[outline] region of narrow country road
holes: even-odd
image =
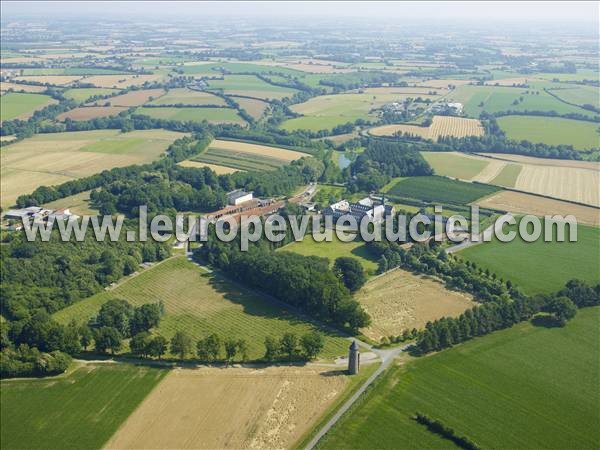
[[[470,239],[466,240],[459,244],[453,246],[446,249],[446,253],[455,253],[470,247],[481,244],[487,239],[493,237],[497,232],[501,230],[503,224],[503,220],[507,218],[513,216],[510,214],[506,214],[493,221],[495,222],[486,229],[479,235],[479,239],[475,241]]]
[[[382,361],[381,365],[377,369],[357,391],[342,405],[334,415],[313,438],[304,449],[308,450],[312,450],[324,435],[331,430],[331,429],[373,382],[376,378],[388,368],[396,356],[407,349],[411,344],[391,349],[385,350],[375,349],[368,345],[359,341],[356,342],[360,345],[368,347],[380,357]]]

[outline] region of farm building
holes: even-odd
[[[366,197],[355,203],[344,200],[338,202],[330,205],[323,210],[323,215],[332,215],[334,220],[347,216],[353,216],[359,223],[366,215],[376,223],[382,222],[386,216],[393,214],[394,210],[393,206],[385,204],[385,199],[379,200],[370,197]]]
[[[251,192],[249,193],[242,189],[238,189],[230,192],[226,194],[227,196],[227,203],[233,206],[237,206],[241,204],[253,200],[253,193]]]
[[[448,103],[442,102],[444,103],[438,103],[434,105],[430,108],[430,112],[436,114],[448,114],[452,115],[454,114],[459,115],[463,113],[463,104],[456,102],[452,103]]]

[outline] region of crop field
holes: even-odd
[[[438,137],[443,136],[463,137],[468,136],[483,136],[484,130],[479,120],[475,119],[470,119],[448,116],[434,116],[432,123],[429,127],[423,127],[416,125],[397,124],[393,125],[384,125],[370,129],[369,133],[375,136],[392,136],[399,132],[414,135],[426,139],[437,140]]]
[[[501,186],[508,187],[515,187],[518,178],[522,168],[522,166],[517,164],[505,164],[504,166],[497,175],[489,181],[489,183]]]
[[[260,100],[241,97],[231,97],[236,103],[256,120],[260,119],[262,117],[269,106],[269,103]]]
[[[600,337],[597,324],[600,319],[600,307],[581,309],[565,328],[546,328],[524,323],[463,344],[435,355],[408,362],[388,372],[353,410],[345,415],[320,444],[321,449],[353,448],[372,449],[413,448],[446,449],[453,445],[411,419],[417,411],[439,420],[484,448],[533,448],[562,449],[566,448],[595,449],[600,436],[597,424],[600,419],[597,384],[599,373]]]
[[[395,269],[372,279],[366,283],[356,295],[356,298],[370,315],[373,323],[368,327],[361,329],[361,333],[378,342],[383,336],[400,335],[406,329],[423,328],[427,322],[444,317],[450,317],[457,316],[475,305],[470,296],[462,293],[448,290],[440,282],[422,275],[415,275],[401,269]]]
[[[224,150],[216,148],[209,148],[201,154],[193,158],[192,161],[226,167],[242,171],[257,171],[274,170],[286,164],[286,161],[268,156],[228,150]]]
[[[437,202],[463,205],[473,202],[478,199],[496,192],[499,189],[494,187],[458,181],[436,176],[406,177],[397,183],[388,191],[390,195],[408,198],[417,199],[428,202]]]
[[[241,170],[230,167],[222,166],[214,164],[200,162],[195,160],[185,160],[177,164],[183,167],[200,168],[206,167],[214,171],[218,175],[222,174],[226,174],[235,173]]]
[[[295,89],[273,85],[266,82],[253,75],[226,75],[223,80],[208,80],[209,89],[222,89],[226,95],[240,95],[262,99],[281,99],[285,97],[290,97],[297,92]]]
[[[506,191],[501,191],[476,202],[480,207],[495,209],[510,212],[516,214],[532,214],[537,216],[554,215],[574,215],[578,223],[596,226],[600,226],[600,211],[595,208],[543,197],[536,196],[520,192]]]
[[[214,124],[226,123],[239,124],[243,125],[246,122],[238,115],[237,110],[230,108],[212,107],[185,107],[179,108],[173,107],[145,108],[141,107],[136,110],[136,113],[159,119],[164,119],[182,121],[186,121],[201,122],[205,120]]]
[[[45,84],[57,86],[65,86],[82,79],[82,76],[62,75],[50,75],[48,76],[20,76],[14,78],[15,81],[32,82]]]
[[[288,162],[309,156],[305,153],[266,145],[248,143],[236,141],[218,140],[213,140],[209,147],[210,148],[250,154],[255,155],[260,155],[278,159]]]
[[[95,75],[84,78],[82,82],[88,83],[100,88],[126,88],[130,86],[139,85],[149,82],[159,81],[163,78],[163,74],[159,73],[154,74],[139,74],[131,75],[133,74],[113,75]]]
[[[184,135],[180,133],[162,130],[151,130],[135,131],[123,134],[116,130],[98,130],[92,131],[42,134],[29,138],[5,148],[0,154],[1,178],[1,203],[3,207],[12,205],[18,196],[29,193],[41,185],[55,185],[73,179],[93,174],[107,169],[152,161],[160,156],[174,140]]]
[[[526,294],[547,293],[554,292],[562,288],[567,281],[574,278],[582,279],[594,284],[600,283],[600,274],[597,270],[600,251],[600,229],[577,224],[577,242],[556,242],[556,236],[552,242],[544,242],[542,229],[542,238],[532,243],[528,243],[518,238],[509,243],[503,243],[495,239],[491,241],[464,250],[458,253],[459,257],[475,262],[479,267],[488,268],[499,276],[512,282],[523,289]]]
[[[115,116],[128,109],[126,107],[110,106],[83,106],[65,112],[60,114],[55,118],[59,121],[64,121],[68,119],[79,121],[89,120],[98,118]]]
[[[577,149],[599,148],[600,136],[597,130],[598,124],[591,122],[560,118],[546,117],[518,116],[505,116],[498,118],[498,125],[506,134],[508,138],[518,140],[527,140],[537,143],[544,143],[550,145],[572,145]]]
[[[100,95],[112,95],[115,91],[114,89],[98,88],[74,88],[68,90],[64,92],[65,97],[72,99],[79,103],[83,103],[87,101],[90,97]],[[109,99],[104,101],[110,101]]]
[[[0,430],[2,448],[87,449],[100,449],[126,419],[167,373],[164,369],[141,367],[125,364],[83,364],[68,374],[46,379],[24,379],[2,380],[1,385],[2,394],[0,400],[2,415],[2,426]]]
[[[212,333],[217,333],[224,337],[244,338],[248,342],[250,359],[262,358],[264,351],[264,340],[266,336],[280,337],[286,332],[294,332],[300,335],[315,329],[313,325],[299,320],[298,316],[284,309],[281,305],[272,303],[260,295],[215,274],[209,274],[195,264],[180,256],[163,262],[133,278],[129,279],[112,291],[103,292],[69,306],[55,314],[55,318],[62,323],[68,323],[72,318],[81,323],[96,314],[102,304],[112,298],[122,298],[134,305],[164,301],[166,313],[161,322],[157,332],[169,339],[177,331],[185,331],[191,335],[195,341]],[[332,335],[325,330],[321,330],[326,336],[324,349],[321,356],[330,357],[346,354],[347,342],[344,338]]]
[[[222,106],[226,105],[225,101],[221,98],[210,93],[193,90],[185,88],[174,88],[176,89],[171,89],[164,95],[155,97],[149,104],[156,105],[173,105],[177,104],[188,105],[204,105]]]
[[[153,99],[161,97],[166,92],[162,89],[148,89],[144,90],[134,90],[121,95],[104,100],[101,100],[96,104],[103,105],[107,102],[109,102],[111,106],[128,107],[140,106]]]
[[[10,89],[16,92],[22,91],[28,93],[39,93],[44,92],[47,88],[44,86],[32,85],[28,85],[17,83],[6,82],[2,81],[0,84],[0,92],[4,93]]]
[[[57,101],[47,95],[31,93],[24,93],[10,92],[0,96],[0,120],[27,119],[36,111],[42,109],[48,105],[58,103]]]
[[[446,100],[463,103],[465,113],[472,117],[478,117],[482,111],[492,113],[511,110],[516,111],[534,110],[539,111],[555,111],[560,114],[575,113],[591,116],[595,114],[580,107],[566,104],[540,89],[534,88],[521,88],[494,86],[478,86],[466,85],[459,87],[447,96]]]
[[[343,242],[338,239],[334,230],[332,242],[317,242],[310,236],[305,236],[303,240],[299,242],[293,242],[280,249],[280,251],[288,251],[306,256],[316,256],[330,259],[329,260],[332,266],[336,258],[341,257],[351,257],[359,260],[367,274],[370,276],[374,275],[377,269],[377,263],[366,247],[364,243],[358,239],[351,242]]]
[[[318,419],[344,390],[349,380],[342,372],[310,367],[284,367],[258,368],[226,368],[176,369],[171,372],[128,419],[106,445],[108,449],[170,448],[185,449],[233,449],[250,448],[273,449],[291,448],[296,441],[315,424]]]
[[[470,180],[479,174],[489,163],[486,159],[475,157],[459,152],[421,152],[421,154],[434,170],[436,174],[466,180]]]
[[[538,165],[549,166],[566,167],[586,169],[600,171],[600,162],[573,160],[566,160],[546,158],[531,157],[520,155],[507,154],[489,153],[481,153],[485,156],[512,162],[518,163]]]

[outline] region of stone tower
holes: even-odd
[[[357,343],[353,341],[349,348],[348,369],[348,373],[352,375],[359,373],[360,363],[360,355]]]

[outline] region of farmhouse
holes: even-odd
[[[459,115],[463,113],[463,104],[457,102],[451,103],[447,103],[443,102],[441,103],[437,103],[430,107],[430,112],[436,114],[454,114]]]
[[[48,220],[53,221],[61,220],[64,221],[76,220],[80,217],[72,213],[71,213],[69,209],[61,209],[55,210],[47,209],[36,206],[32,206],[26,208],[10,210],[6,212],[2,218],[4,222],[3,225],[6,229],[17,230],[22,229],[22,223],[26,220],[31,220],[35,223],[40,223]]]
[[[366,197],[355,203],[344,200],[331,204],[323,210],[323,215],[332,215],[334,220],[337,220],[342,217],[349,216],[354,217],[359,223],[366,215],[376,223],[382,222],[386,216],[393,214],[394,210],[393,206],[385,204],[385,200],[383,197],[381,200],[371,197]]]

